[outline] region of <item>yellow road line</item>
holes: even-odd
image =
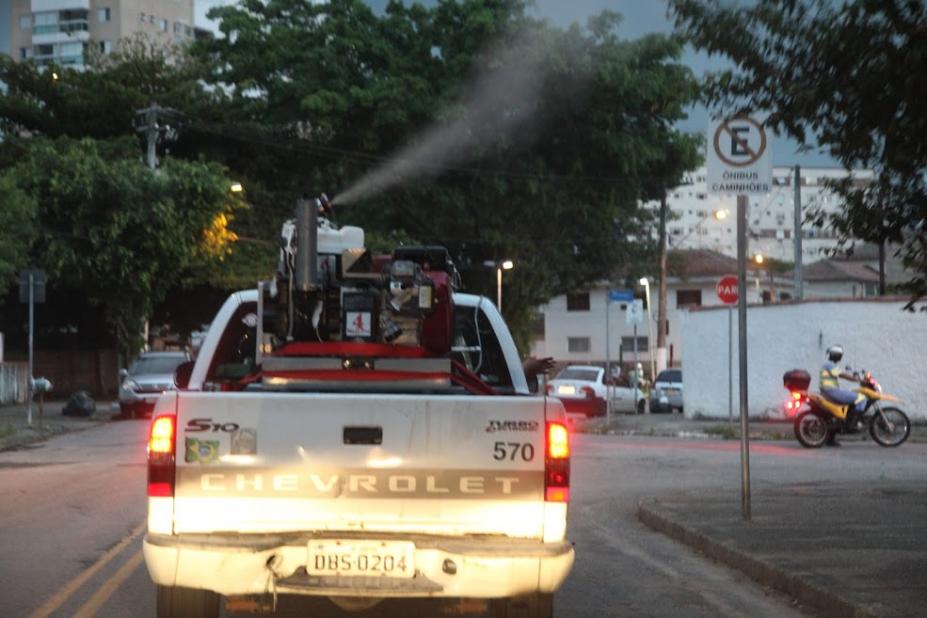
[[[142,521],[129,535],[106,552],[92,565],[61,588],[32,614],[30,618],[47,618],[64,603],[87,581],[139,536],[145,529],[147,522]]]
[[[74,615],[74,618],[90,618],[96,615],[100,609],[112,595],[115,591],[140,565],[143,559],[143,552],[140,550],[124,564],[119,569],[112,577],[108,579]]]

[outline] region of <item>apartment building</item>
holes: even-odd
[[[51,63],[78,68],[85,65],[88,50],[94,49],[104,54],[111,53],[119,40],[139,32],[147,34],[154,40],[167,44],[188,42],[195,37],[193,0],[10,0],[9,51],[12,57],[20,61],[31,60],[41,66]]]
[[[736,257],[736,197],[708,194],[705,167],[686,174],[682,184],[669,192],[667,202],[671,215],[667,224],[668,246],[672,249],[709,249],[729,256]],[[784,261],[794,261],[793,237],[794,231],[794,168],[775,166],[773,174],[773,191],[765,196],[750,198],[748,218],[749,252]],[[866,184],[872,180],[873,174],[869,170],[849,171],[838,168],[801,168],[800,189],[803,215],[819,208],[827,212],[833,212],[840,208],[840,197],[828,187],[828,183],[851,177],[854,183]],[[802,224],[803,262],[812,262],[826,257],[826,251],[837,246],[837,236],[829,229],[819,229],[807,224]],[[658,202],[649,202],[645,206],[655,209],[660,206]]]

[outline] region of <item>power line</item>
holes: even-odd
[[[295,138],[282,139],[259,130],[244,130],[239,126],[187,118],[184,124],[190,128],[214,135],[291,151],[299,151],[320,156],[328,156],[333,159],[346,159],[370,163],[384,163],[397,161],[395,157],[318,144]],[[626,183],[630,181],[663,180],[662,176],[639,175],[607,176],[590,175],[542,174],[495,168],[452,165],[434,165],[420,159],[400,159],[410,167],[440,173],[456,173],[472,175],[485,175],[527,180],[533,180],[559,182],[592,182],[614,184]]]

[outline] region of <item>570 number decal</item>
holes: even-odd
[[[499,441],[494,443],[493,458],[498,461],[502,461],[506,460],[513,461],[520,459],[524,461],[533,461],[535,454],[535,450],[534,445],[530,443],[508,442],[503,442]]]

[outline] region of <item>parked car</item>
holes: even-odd
[[[174,376],[176,368],[181,364],[190,360],[190,355],[183,351],[143,352],[132,364],[128,370],[124,369],[120,371],[119,405],[122,415],[134,418],[140,416],[150,414],[158,397],[165,391],[175,389]]]
[[[564,368],[548,385],[547,390],[549,395],[559,398],[563,404],[568,414],[583,414],[588,417],[606,415],[606,398],[610,393],[612,402],[612,410],[618,412],[631,412],[644,413],[646,399],[642,391],[638,390],[636,400],[634,389],[624,386],[613,385],[608,387],[605,380],[605,369],[595,366],[571,365]]]
[[[654,383],[650,403],[650,409],[652,413],[663,412],[673,412],[677,410],[682,414],[683,408],[683,392],[682,373],[681,369],[667,369],[659,373]]]

